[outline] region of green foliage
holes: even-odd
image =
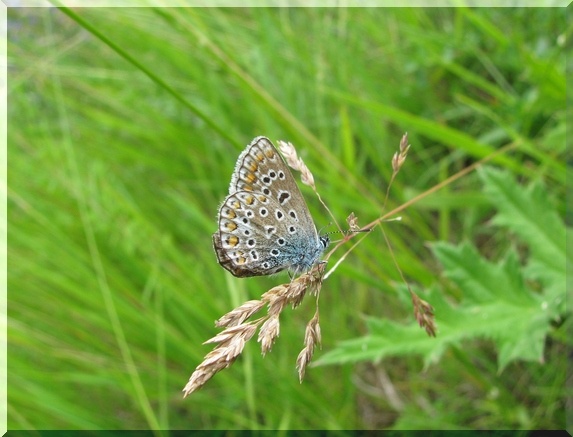
[[[473,338],[493,339],[498,352],[498,363],[500,373],[513,360],[543,361],[543,352],[546,336],[551,329],[551,322],[565,317],[565,228],[547,198],[547,193],[539,183],[533,183],[526,191],[513,181],[509,173],[485,168],[479,171],[487,193],[497,213],[492,222],[517,234],[529,243],[525,251],[530,250],[524,269],[514,248],[509,249],[502,259],[489,261],[482,257],[474,247],[467,242],[457,246],[442,242],[432,244],[433,253],[444,267],[444,275],[460,290],[462,297],[459,305],[453,305],[435,285],[423,297],[434,306],[439,329],[437,338],[428,337],[414,322],[406,326],[388,320],[371,317],[367,319],[369,336],[343,342],[340,346],[322,356],[320,362],[326,364],[375,360],[394,355],[419,354],[423,356],[425,364],[436,363],[450,345],[464,349],[464,343]],[[544,286],[539,292],[532,290],[529,281],[537,281]]]
[[[351,429],[355,428],[556,429],[565,427],[565,365],[571,318],[560,298],[564,269],[572,269],[563,252],[565,205],[565,43],[572,30],[562,9],[440,8],[8,8],[8,245],[9,428],[16,429]],[[180,390],[210,348],[201,344],[218,332],[212,322],[247,299],[254,299],[288,277],[234,279],[217,264],[211,245],[216,210],[226,194],[237,154],[257,135],[291,141],[313,174],[320,194],[341,223],[353,211],[363,225],[379,217],[392,170],[390,162],[406,130],[413,148],[392,187],[387,211],[434,187],[475,161],[508,147],[489,163],[503,170],[468,174],[402,211],[403,222],[384,225],[398,263],[408,281],[430,291],[424,298],[435,306],[440,334],[433,341],[414,325],[408,294],[394,284],[402,282],[380,232],[371,232],[323,285],[320,304],[323,360],[331,359],[336,343],[364,334],[364,313],[372,332],[393,332],[409,341],[379,344],[365,352],[388,348],[385,361],[309,368],[301,385],[294,364],[303,344],[304,326],[314,312],[312,300],[281,316],[281,337],[263,360],[254,340],[232,367],[216,375],[203,389],[182,401]],[[319,229],[332,221],[306,187],[301,187]],[[434,252],[452,281],[433,286],[440,270]],[[331,258],[330,267],[341,257],[345,246]],[[440,365],[423,366],[420,357]],[[495,228],[487,221],[495,213]]]
[[[490,170],[481,172],[485,190],[499,210],[499,214],[494,217],[493,223],[499,226],[505,227],[520,237],[527,245],[531,253],[524,271],[525,277],[540,282],[546,290],[547,305],[555,307],[560,303],[562,312],[565,304],[564,294],[566,279],[566,263],[572,264],[571,259],[567,260],[566,253],[566,229],[550,201],[549,194],[539,181],[533,182],[527,191],[517,189],[516,184],[511,182],[511,175]]]

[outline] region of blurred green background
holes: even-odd
[[[218,333],[212,322],[247,299],[254,299],[289,277],[235,279],[217,264],[211,244],[217,210],[225,196],[238,153],[258,134],[292,142],[313,174],[321,195],[341,224],[352,211],[363,225],[379,217],[401,137],[407,130],[412,149],[391,190],[386,211],[400,205],[505,145],[514,147],[490,163],[519,183],[542,182],[550,206],[565,220],[565,43],[573,31],[563,9],[233,8],[220,9],[78,8],[72,10],[8,8],[9,88],[9,399],[8,420],[10,429],[564,429],[569,312],[550,321],[541,361],[516,359],[500,372],[494,339],[469,335],[427,366],[413,343],[406,354],[308,368],[305,382],[299,384],[294,362],[303,345],[304,327],[315,311],[312,298],[281,316],[281,336],[264,359],[254,338],[234,366],[216,375],[203,389],[182,400],[181,389],[212,346],[201,343]],[[424,290],[433,285],[454,306],[464,299],[464,290],[454,289],[427,244],[471,242],[484,257],[495,262],[516,247],[524,264],[530,249],[511,233],[489,223],[496,212],[474,171],[401,212],[402,221],[384,224],[398,264],[409,282],[432,304]],[[409,326],[415,323],[411,305],[399,290],[400,278],[380,229],[375,229],[324,284],[321,296],[322,350],[316,350],[315,362],[343,341],[367,335],[365,316]],[[319,229],[332,221],[308,187],[300,185]]]

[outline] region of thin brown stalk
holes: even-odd
[[[463,169],[426,191],[413,198],[379,218],[366,225],[361,228],[362,230],[369,229],[388,218],[394,215],[439,190],[471,172],[480,166],[488,162],[497,156],[517,147],[517,144],[510,144],[501,148],[495,152]]]
[[[414,315],[420,327],[424,328],[429,336],[436,337],[436,333],[437,329],[432,306],[428,303],[420,298],[411,288],[397,262],[389,240],[382,226],[381,229],[391,255],[391,257],[403,281],[407,287],[410,293],[414,309]]]

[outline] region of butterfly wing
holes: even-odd
[[[299,272],[313,264],[320,255],[323,249],[319,242],[316,228],[304,199],[287,165],[271,141],[264,137],[256,137],[239,157],[232,177],[228,195],[220,208],[218,232],[213,235],[214,247],[221,265],[237,277],[268,275],[287,269]]]
[[[284,209],[295,210],[299,222],[304,229],[315,231],[311,234],[317,235],[316,229],[304,198],[286,163],[272,142],[267,137],[259,136],[253,140],[249,146],[239,156],[230,184],[229,194],[239,191],[250,191],[256,193],[258,197],[265,196],[274,200]]]

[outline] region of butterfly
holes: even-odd
[[[305,201],[286,163],[272,142],[267,137],[259,136],[254,139],[239,156],[232,176],[228,195],[223,202],[218,212],[218,230],[213,235],[213,245],[220,265],[237,277],[244,277],[270,275],[285,270],[295,275],[308,270],[317,262],[330,242],[328,236],[319,236]]]

